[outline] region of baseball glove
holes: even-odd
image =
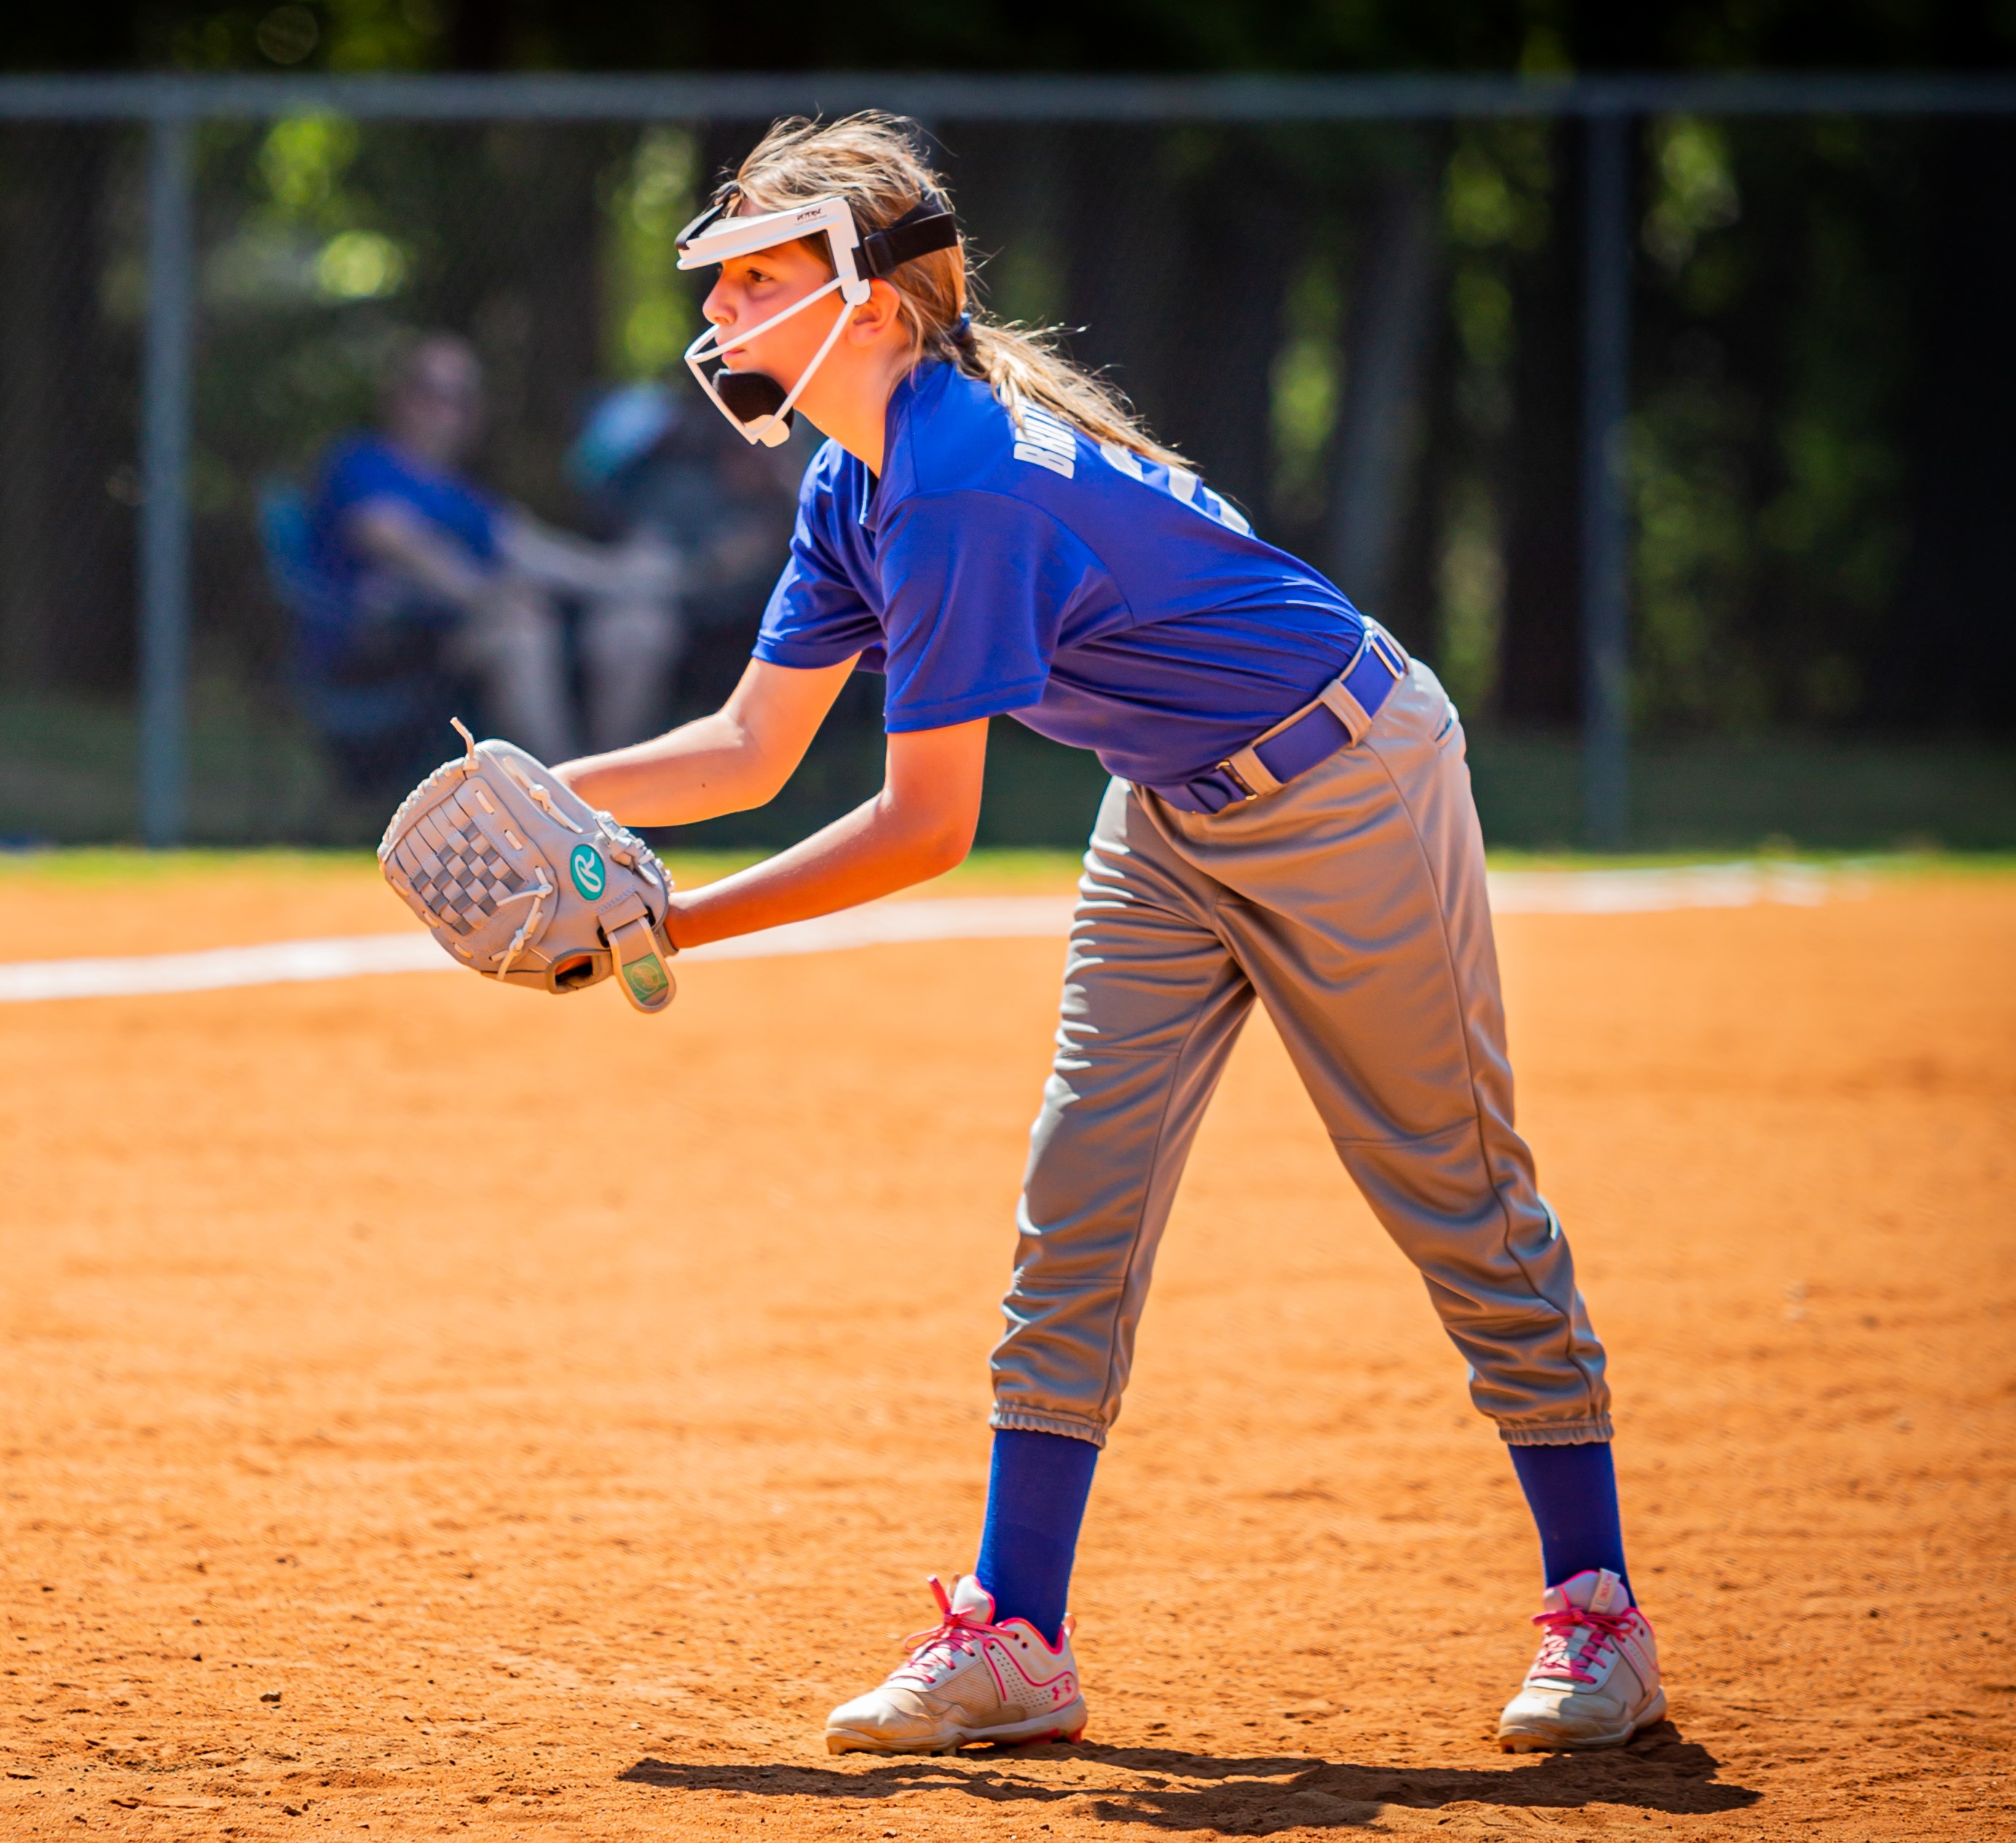
[[[501,740],[477,743],[458,721],[467,752],[428,775],[393,815],[377,853],[384,876],[452,956],[486,977],[561,995],[581,990],[617,973],[626,997],[639,1012],[656,1015],[669,1007],[676,991],[668,963],[675,951],[664,927],[672,881],[647,845],[606,813],[596,812],[531,754]]]

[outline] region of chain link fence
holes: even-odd
[[[1636,751],[1629,835],[1639,843],[1741,842],[1778,832],[1816,843],[2016,844],[2010,711],[2016,701],[2016,370],[2006,329],[2016,216],[2016,123],[1982,92],[1962,112],[1408,111],[1398,121],[1069,109],[1046,121],[934,108],[926,119],[996,312],[1060,326],[1270,538],[1315,560],[1441,671],[1469,718],[1486,824],[1501,841],[1547,844],[1582,834],[1575,751],[1604,703]],[[683,650],[650,715],[659,723],[713,707],[740,671],[787,531],[790,483],[698,432],[678,357],[698,326],[699,289],[674,270],[674,234],[769,111],[641,113],[636,119],[428,119],[419,90],[394,120],[326,106],[188,116],[187,665],[151,682],[187,716],[178,831],[197,842],[347,841],[373,836],[383,813],[347,789],[295,670],[301,619],[274,507],[311,498],[330,445],[380,416],[387,369],[416,334],[453,333],[481,362],[486,412],[469,477],[551,526],[607,545],[649,520],[687,560]],[[142,532],[163,452],[146,444],[151,229],[159,261],[160,131],[135,120],[0,121],[0,836],[21,841],[123,839],[145,826],[141,651],[150,592]],[[1098,773],[1003,723],[983,838],[1061,844],[1083,835]],[[879,680],[857,682],[779,809],[714,827],[721,839],[768,843],[865,796],[879,773]],[[625,459],[658,467],[657,495],[616,493],[587,444],[614,391],[662,384],[675,424]],[[1593,356],[1604,135],[1618,161],[1624,347]],[[1616,496],[1615,685],[1602,677],[1600,501]],[[586,697],[579,607],[563,606],[572,696]],[[741,549],[725,563],[707,545],[732,524]],[[1603,363],[1621,396],[1606,426]]]

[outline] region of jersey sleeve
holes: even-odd
[[[884,591],[887,642],[885,728],[891,733],[941,728],[1026,707],[1042,698],[1064,619],[1080,599],[1111,589],[1093,553],[1048,513],[1019,499],[979,490],[920,495],[907,502],[884,537],[878,560]]]
[[[826,530],[834,514],[832,492],[815,463],[802,486],[789,557],[769,600],[752,654],[757,660],[789,668],[813,670],[859,656],[864,668],[877,671],[883,663],[881,625],[848,576]]]

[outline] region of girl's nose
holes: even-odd
[[[723,289],[718,283],[708,293],[703,304],[703,315],[709,322],[717,326],[725,326],[733,317],[722,300]]]

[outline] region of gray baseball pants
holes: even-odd
[[[1420,1271],[1444,1327],[1470,1366],[1471,1398],[1511,1444],[1572,1444],[1611,1437],[1604,1355],[1577,1290],[1568,1240],[1536,1188],[1531,1152],[1517,1134],[1482,848],[1457,715],[1432,672],[1416,661],[1363,739],[1275,792],[1208,816],[1183,812],[1152,793],[1115,780],[1104,800],[1085,861],[1064,981],[1057,1051],[1032,1136],[1005,1336],[992,1353],[995,1427],[1045,1431],[1102,1443],[1118,1411],[1157,1251],[1197,1125],[1255,998],[1266,1007],[1345,1167],[1387,1231]]]

